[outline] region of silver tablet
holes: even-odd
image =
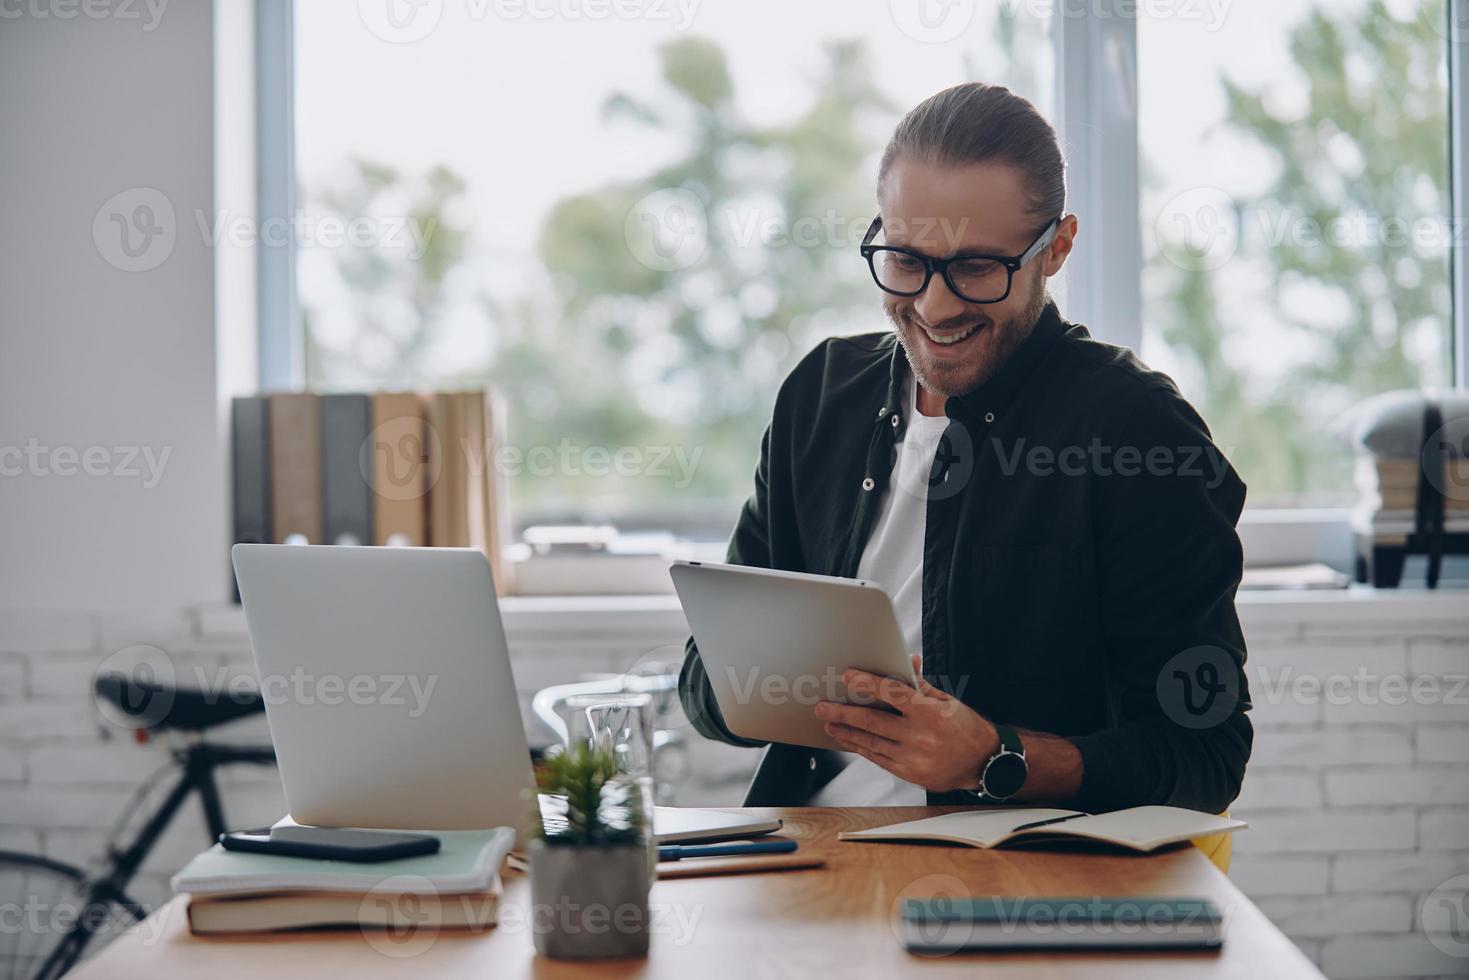
[[[819,575],[704,562],[679,561],[669,570],[727,728],[740,737],[822,748],[839,749],[813,711],[821,700],[852,702],[841,679],[846,669],[854,667],[917,686],[889,596],[873,582]]]

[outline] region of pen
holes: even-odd
[[[659,861],[676,861],[684,858],[762,854],[789,853],[797,850],[797,842],[792,839],[774,839],[770,840],[701,845],[669,845],[659,847]]]
[[[1018,833],[1019,831],[1036,828],[1067,821],[1088,815],[1083,813],[1078,813],[1065,816],[1036,821],[1020,825],[1012,829],[1011,833]]]

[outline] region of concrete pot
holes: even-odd
[[[532,897],[532,927],[535,949],[543,956],[559,959],[589,959],[646,955],[649,943],[649,896],[651,877],[648,846],[642,844],[592,847],[548,844],[544,839],[532,840],[529,850]]]

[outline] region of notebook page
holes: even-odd
[[[1056,825],[1051,828],[1037,828],[1036,834],[1053,831],[1057,834],[1069,834],[1114,842],[1141,849],[1146,849],[1245,826],[1243,822],[1230,820],[1207,813],[1169,806],[1145,806],[1090,816]]]
[[[988,809],[956,812],[909,822],[841,834],[841,840],[927,839],[952,841],[986,847],[994,846],[1007,838],[1017,826],[1036,821],[1074,815],[1077,811],[1055,809],[1020,808],[998,810]]]

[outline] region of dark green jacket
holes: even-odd
[[[1243,637],[1234,606],[1243,560],[1236,528],[1246,489],[1170,379],[1145,367],[1130,351],[1098,342],[1047,305],[1033,333],[998,374],[974,392],[946,402],[950,422],[932,471],[926,514],[923,574],[923,674],[991,720],[1071,738],[1085,763],[1082,789],[1072,805],[1089,811],[1159,803],[1222,812],[1237,794],[1252,744]],[[891,332],[826,340],[804,359],[782,384],[762,446],[753,494],[743,508],[727,551],[731,563],[853,577],[890,479],[907,363]],[[747,802],[799,805],[840,767],[833,752],[773,744],[764,755]],[[681,701],[695,728],[709,738],[755,747],[726,729],[691,637],[680,681]]]

